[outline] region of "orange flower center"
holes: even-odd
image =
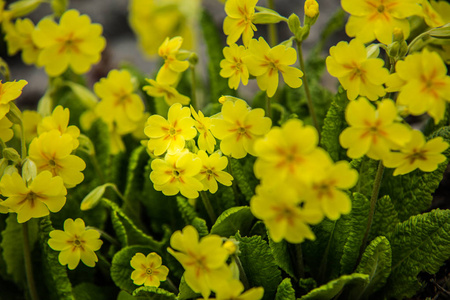
[[[412,164],[417,160],[426,160],[425,152],[420,150],[414,149],[413,153],[406,158],[409,159],[410,164]]]
[[[381,4],[381,6],[380,4],[377,8],[377,10],[379,13],[383,13],[385,9],[385,6]]]
[[[147,268],[145,272],[147,276],[148,275],[152,275],[153,273],[153,272],[152,268]]]

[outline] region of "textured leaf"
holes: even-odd
[[[389,241],[383,236],[379,236],[370,243],[363,254],[361,261],[356,270],[356,273],[360,273],[369,275],[369,284],[363,288],[354,298],[358,300],[361,296],[364,300],[379,289],[384,286],[391,272],[391,266],[392,254]]]
[[[153,287],[148,287],[144,286],[137,289],[133,292],[133,296],[138,297],[146,297],[147,299],[158,300],[176,300],[177,298],[174,294],[164,289]]]
[[[352,192],[358,192],[364,195],[369,199],[371,198],[374,180],[376,176],[377,171],[379,162],[371,159],[365,156],[358,159],[353,159],[350,164],[352,168],[358,171],[359,175],[358,177],[358,181],[354,188],[352,188]]]
[[[255,218],[253,216],[251,212],[249,207],[245,206],[246,207],[234,207],[227,210],[222,213],[218,218],[213,226],[212,225],[211,234],[216,234],[225,237],[229,237],[235,235],[238,231],[243,234],[246,235],[249,231]]]
[[[110,150],[110,135],[108,127],[102,120],[99,119],[93,123],[91,128],[87,133],[87,135],[91,140],[95,148],[95,154],[98,164],[98,168],[103,174],[105,181],[108,177],[110,172],[111,163]],[[92,165],[90,168],[94,168]],[[87,169],[89,168],[87,165]]]
[[[280,284],[277,289],[276,297],[275,300],[294,300],[296,299],[295,295],[295,291],[292,286],[291,281],[289,278],[285,278]]]
[[[306,295],[301,297],[300,300],[327,300],[332,299],[345,287],[349,287],[358,288],[367,284],[369,280],[369,275],[365,274],[354,273],[350,275],[344,275],[321,286],[311,291]]]
[[[348,237],[345,243],[342,256],[340,262],[341,266],[341,270],[340,274],[348,274],[352,272],[357,262],[358,257],[360,249],[367,226],[368,221],[369,209],[369,202],[365,196],[359,193],[354,193],[352,197],[352,210],[350,214],[350,218],[348,222],[349,229],[348,233]]]
[[[396,226],[395,230],[387,237],[391,245],[392,253],[392,270],[391,275],[388,280],[387,295],[398,298],[413,296],[420,286],[416,276],[423,271],[432,274],[436,273],[441,265],[450,257],[450,210],[433,210],[431,212],[412,217],[408,220]]]
[[[209,234],[209,231],[205,220],[198,217],[195,217],[192,222],[191,225],[196,228],[198,232],[200,237],[201,237],[205,236]]]
[[[239,244],[239,249],[241,252],[239,256],[243,267],[245,271],[251,287],[255,287],[262,286],[264,289],[264,295],[263,299],[274,299],[278,286],[282,280],[280,271],[277,266],[273,257],[269,246],[266,241],[262,240],[260,236],[245,237],[241,237],[238,232],[235,237]]]
[[[389,196],[387,195],[377,200],[373,221],[370,231],[369,240],[371,240],[378,236],[385,236],[394,230],[397,225],[400,221],[399,221],[397,212],[391,201]]]
[[[145,147],[141,146],[133,150],[129,159],[127,175],[127,181],[124,196],[127,200],[126,206],[127,205],[134,207],[134,203],[138,203],[137,198],[141,195],[143,188],[144,184],[144,180],[148,180],[145,177],[145,168],[148,162],[149,157],[146,151]]]
[[[178,207],[179,210],[182,216],[185,223],[190,225],[197,216],[197,214],[194,208],[189,203],[186,199],[180,196],[179,195],[176,199]]]
[[[233,176],[234,178],[234,182],[236,182],[241,192],[244,196],[248,203],[252,197],[255,193],[255,189],[258,182],[254,175],[253,170],[253,166],[255,158],[248,156],[246,158],[238,160],[233,158],[230,159]]]
[[[295,277],[293,264],[292,262],[290,253],[289,248],[289,244],[284,240],[278,243],[273,242],[269,235],[269,245],[272,251],[276,264],[284,271],[289,275],[292,277]],[[300,244],[299,247],[301,247]]]

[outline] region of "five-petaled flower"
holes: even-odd
[[[242,58],[248,54],[248,53],[244,46],[239,46],[235,44],[231,44],[230,46],[223,49],[223,53],[225,58],[220,63],[221,68],[220,75],[221,76],[228,79],[228,83],[229,87],[236,90],[239,86],[240,81],[242,81],[243,85],[247,85],[249,77],[249,72],[247,67],[243,61]]]
[[[216,144],[216,140],[210,131],[211,127],[211,120],[209,117],[205,117],[201,111],[196,112],[194,108],[191,105],[191,111],[192,115],[195,120],[195,126],[198,132],[199,132],[199,136],[197,141],[199,149],[206,151],[211,154],[214,150]]]
[[[2,83],[0,80],[0,118],[2,118],[9,112],[10,108],[10,102],[16,99],[21,95],[23,87],[28,83],[27,81],[23,80],[19,80],[18,82],[14,81],[12,82],[8,82]]]
[[[228,159],[217,152],[208,157],[206,152],[200,149],[197,154],[202,162],[202,166],[199,173],[198,178],[204,186],[204,190],[208,190],[212,193],[217,192],[218,188],[217,181],[226,186],[231,186],[233,178],[229,173],[223,171],[226,167],[228,163]]]
[[[171,106],[176,103],[180,103],[181,104],[186,105],[190,103],[190,98],[186,96],[181,94],[171,85],[159,82],[152,79],[146,79],[146,81],[151,84],[143,87],[143,90],[149,95],[153,97],[163,97],[166,103]]]
[[[182,61],[177,58],[177,55],[183,41],[183,37],[178,36],[171,39],[166,38],[162,45],[158,48],[158,55],[164,59],[164,65],[160,69],[156,77],[156,81],[159,83],[172,85],[178,80],[179,74],[185,71],[189,66],[189,61]]]
[[[166,266],[162,265],[162,260],[160,256],[153,251],[146,256],[141,253],[136,253],[132,258],[130,262],[131,267],[135,269],[131,274],[131,278],[134,284],[139,285],[159,287],[161,281],[165,281],[169,272],[169,270]]]
[[[254,34],[254,31],[257,31],[256,26],[252,23],[255,12],[255,7],[258,0],[228,0],[225,4],[225,11],[227,15],[224,21],[223,28],[224,32],[227,36],[227,44],[230,45],[236,42],[242,34],[242,40],[243,44],[247,47]]]

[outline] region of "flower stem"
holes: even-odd
[[[306,73],[303,55],[302,48],[302,42],[297,40],[298,55],[300,66],[300,68],[303,73],[303,85],[305,90],[307,101],[308,109],[312,119],[312,122],[317,131],[319,135],[319,140],[320,138],[320,129],[318,123],[317,116],[314,108],[310,91]]]
[[[238,266],[240,278],[241,281],[244,286],[245,291],[246,290],[250,288],[250,285],[244,269],[243,268],[242,264],[238,256],[236,255],[234,255],[235,261],[237,266]]]
[[[215,214],[209,198],[205,191],[200,191],[200,196],[201,194],[202,201],[205,207],[210,219],[212,223],[213,224],[214,224],[216,220],[216,216]]]
[[[275,23],[270,23],[269,26],[269,42],[271,47],[273,47],[278,44],[278,38],[277,34],[276,25]],[[274,10],[275,6],[274,4],[274,0],[268,0],[268,8],[272,10]]]
[[[384,167],[382,161],[380,160],[377,171],[374,183],[371,197],[370,202],[370,208],[366,230],[363,239],[360,249],[359,257],[358,258],[356,266],[357,265],[358,265],[365,249],[365,246],[367,242],[375,211],[376,204],[378,197],[380,189],[384,171]]]
[[[301,244],[294,244],[295,253],[296,263],[296,268],[297,266],[296,272],[298,277],[300,278],[304,278],[305,274],[304,273],[304,267],[302,249]]]
[[[106,181],[102,170],[99,164],[95,153],[89,156],[92,164],[99,178],[101,183],[104,184]]]
[[[30,244],[29,239],[28,222],[24,222],[22,225],[23,239],[24,259],[26,272],[27,282],[30,294],[32,300],[39,300],[38,294],[37,292],[35,283],[34,278],[32,265],[31,256]]]
[[[197,111],[198,110],[198,106],[196,96],[196,81],[195,70],[195,66],[193,65],[190,66],[191,82],[191,104],[193,108]]]
[[[271,103],[271,99],[266,93],[266,116],[270,118],[271,120],[272,118],[272,114]]]
[[[166,279],[168,284],[175,293],[176,294],[178,295],[179,294],[179,290],[178,289],[174,284],[172,280],[168,277]]]

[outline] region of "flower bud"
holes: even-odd
[[[299,17],[295,14],[291,14],[288,20],[288,25],[290,30],[294,35],[297,40],[301,41],[302,39],[303,34],[302,33],[302,28]]]
[[[12,102],[9,103],[10,107],[9,111],[6,115],[7,118],[14,124],[22,124],[22,114],[18,107]]]
[[[68,4],[68,0],[52,0],[51,2],[51,6],[55,16],[59,17],[67,10]]]
[[[89,210],[95,207],[100,201],[107,187],[113,185],[110,183],[106,183],[93,189],[82,201],[80,207],[81,210],[84,211]]]
[[[34,180],[34,179],[37,175],[37,167],[35,163],[35,162],[28,158],[26,158],[23,163],[22,166],[22,177],[26,182],[30,182]]]
[[[45,1],[42,0],[22,0],[9,4],[8,9],[11,13],[12,18],[16,18],[24,16],[29,14],[39,7],[39,5]]]
[[[2,153],[4,158],[10,161],[16,162],[20,160],[20,156],[19,153],[13,148],[10,147],[3,149]]]
[[[305,24],[313,25],[316,21],[319,15],[319,6],[316,0],[306,0],[304,6],[305,20]]]

